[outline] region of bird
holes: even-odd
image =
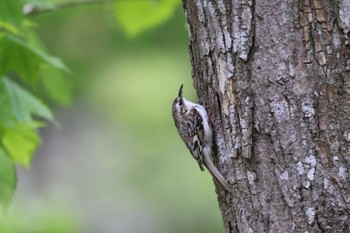
[[[183,83],[179,90],[178,95],[173,102],[172,107],[172,115],[178,132],[181,138],[186,145],[193,158],[197,161],[201,171],[207,169],[212,176],[215,182],[224,190],[228,192],[232,192],[230,186],[214,164],[212,160],[213,148],[213,132],[211,127],[206,109],[201,105],[192,102],[186,99],[182,96],[183,88]]]

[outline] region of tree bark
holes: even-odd
[[[350,232],[350,183],[349,179],[350,155],[350,0],[308,0],[257,1],[247,0],[182,0],[188,22],[190,41],[189,47],[192,66],[192,77],[199,101],[208,110],[215,137],[216,164],[233,188],[233,193],[229,194],[217,189],[219,205],[227,232]]]

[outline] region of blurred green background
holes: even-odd
[[[213,183],[208,172],[201,173],[196,162],[192,158],[177,133],[171,115],[171,104],[177,94],[179,86],[184,82],[184,95],[195,102],[196,96],[192,86],[186,23],[183,11],[179,1],[177,9],[171,19],[136,36],[128,36],[125,32],[115,21],[115,11],[111,10],[112,4],[103,4],[78,7],[36,16],[30,19],[39,25],[36,30],[40,38],[51,53],[61,58],[70,68],[72,72],[67,77],[73,88],[73,104],[69,107],[55,106],[55,114],[60,127],[51,125],[40,132],[44,141],[36,154],[30,169],[18,168],[18,187],[11,205],[6,213],[1,213],[0,233],[42,233],[46,232],[59,233],[73,232],[94,233],[121,233],[224,232]]]

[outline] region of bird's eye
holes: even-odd
[[[179,105],[183,105],[183,103],[182,99],[179,99]]]

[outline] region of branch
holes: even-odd
[[[30,16],[36,15],[40,14],[53,12],[58,10],[87,5],[97,4],[104,3],[114,2],[117,0],[81,0],[77,1],[70,1],[58,3],[57,4],[39,5],[28,3],[24,5],[22,10],[25,16]]]

